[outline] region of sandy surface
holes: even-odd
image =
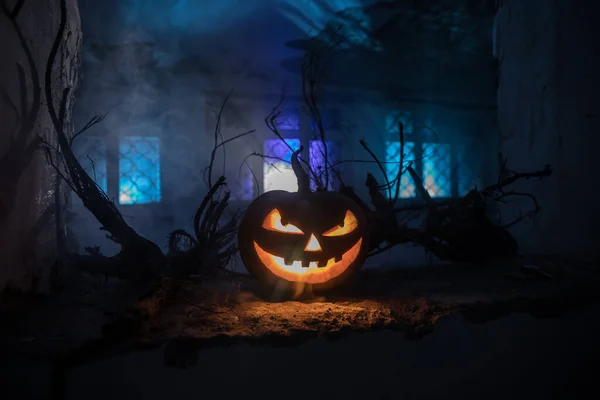
[[[3,319],[0,335],[0,346],[7,351],[54,359],[66,359],[75,364],[85,363],[117,353],[169,343],[172,349],[165,353],[165,363],[181,366],[195,363],[192,348],[232,344],[239,341],[284,346],[299,345],[314,337],[336,338],[351,332],[363,332],[387,329],[400,331],[413,338],[419,338],[432,331],[441,318],[457,313],[476,321],[492,320],[512,312],[527,313],[537,316],[558,315],[572,309],[584,307],[600,299],[600,273],[593,268],[546,260],[521,260],[482,267],[447,265],[428,266],[416,269],[389,271],[364,271],[343,290],[306,301],[269,302],[262,299],[255,281],[244,276],[199,283],[164,280],[152,287],[133,287],[121,281],[113,280],[103,283],[96,277],[83,276],[61,295],[21,306],[21,311]],[[535,265],[534,273],[522,265]]]

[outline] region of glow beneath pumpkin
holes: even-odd
[[[263,265],[271,271],[276,276],[282,279],[292,282],[298,282],[310,284],[315,284],[324,283],[342,274],[355,261],[359,254],[361,249],[362,239],[359,239],[353,247],[344,253],[340,261],[335,262],[335,258],[330,258],[325,267],[318,267],[316,262],[310,262],[308,267],[303,267],[300,260],[294,262],[290,265],[286,265],[283,257],[275,256],[264,250],[254,241],[254,247],[257,254]]]

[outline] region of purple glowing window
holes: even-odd
[[[281,190],[294,192],[298,189],[296,177],[290,165],[292,153],[300,147],[300,139],[285,139],[285,143],[279,139],[269,139],[264,142],[264,153],[267,157],[264,162],[263,167],[263,180],[264,192],[275,190]]]

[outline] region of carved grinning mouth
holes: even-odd
[[[328,258],[323,258],[319,260],[315,261],[310,261],[306,259],[299,261],[293,259],[283,258],[283,261],[286,267],[292,266],[296,263],[301,262],[301,266],[304,268],[324,268],[332,265],[337,262],[341,261],[343,258],[343,254],[338,256],[334,257],[327,259]],[[281,257],[273,256],[278,261],[280,261]]]
[[[255,250],[262,263],[275,275],[283,279],[294,282],[300,282],[313,284],[326,282],[342,274],[357,258],[361,248],[362,239],[359,239],[352,247],[341,256],[341,259],[332,258],[328,259],[325,265],[317,261],[310,261],[307,266],[303,266],[303,262],[298,260],[291,262],[282,257],[276,256],[264,250],[254,241]]]

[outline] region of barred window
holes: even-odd
[[[298,137],[284,139],[285,143],[279,138],[269,139],[264,142],[264,153],[267,157],[264,162],[263,173],[263,180],[264,192],[275,190],[283,190],[293,192],[298,191],[297,179],[291,167],[291,161],[292,153],[300,147],[302,143],[308,144],[308,160],[310,168],[317,175],[310,174],[310,184],[311,190],[316,190],[318,186],[315,178],[325,184],[326,170],[325,145],[327,149],[327,158],[330,165],[339,160],[339,148],[335,142],[326,140],[325,144],[315,136],[318,130],[315,121],[311,119],[310,127],[313,132],[313,140],[304,141]],[[299,115],[291,110],[287,110],[277,117],[277,127],[282,131],[300,131],[300,120]],[[339,110],[333,109],[322,113],[323,129],[339,129],[341,125],[341,114]],[[331,170],[327,182],[328,190],[336,190],[337,181]],[[290,132],[286,135],[294,134]]]
[[[105,193],[107,190],[107,149],[105,141],[101,137],[87,136],[81,136],[76,140],[75,153],[78,160],[86,172]]]
[[[278,138],[274,139],[269,139],[264,142],[264,153],[267,157],[264,162],[263,179],[264,192],[275,190],[282,190],[294,192],[298,189],[296,177],[291,167],[291,161],[292,153],[300,147],[300,139],[293,138],[289,139],[285,139],[285,143]]]
[[[424,187],[432,198],[446,198],[454,196],[463,196],[474,187],[474,175],[467,159],[465,147],[436,141],[431,121],[426,120],[422,133],[416,135],[410,113],[396,113],[387,117],[386,124],[387,135],[391,138],[398,137],[398,121],[403,122],[405,135],[404,156],[404,167],[408,162],[413,161],[412,166],[422,179]],[[387,140],[385,150],[386,172],[391,182],[397,175],[401,157],[400,150],[400,140]],[[416,187],[409,174],[403,174],[400,183],[399,198],[411,198],[416,196]],[[392,187],[391,194],[395,193],[394,187]],[[386,196],[391,192],[386,191]]]
[[[431,197],[438,198],[451,197],[451,148],[449,144],[431,143],[422,143],[422,175],[423,185]]]
[[[386,141],[386,173],[390,181],[394,180],[399,172],[401,156],[400,152],[401,148],[401,143],[398,141]],[[408,198],[415,197],[416,193],[416,188],[414,182],[408,174],[403,174],[400,181],[399,198]],[[414,160],[414,150],[415,144],[411,142],[406,142],[404,146],[404,164]],[[392,197],[396,191],[392,189]],[[389,194],[389,190],[385,192]]]
[[[119,203],[124,205],[143,204],[155,203],[161,201],[160,161],[159,137],[131,136],[121,137],[119,144]]]

